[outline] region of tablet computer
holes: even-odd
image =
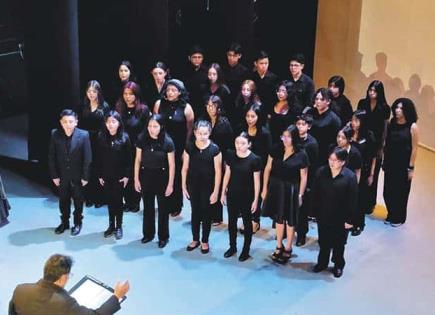
[[[90,276],[86,275],[76,284],[69,290],[69,294],[76,299],[79,304],[88,308],[93,309],[97,309],[112,296],[114,292],[113,288]],[[126,296],[118,302],[123,302],[126,298]]]

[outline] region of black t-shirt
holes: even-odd
[[[315,174],[317,162],[318,160],[319,149],[317,141],[314,137],[309,134],[308,133],[306,139],[301,139],[302,145],[308,157],[309,162],[308,179],[307,187],[311,187]]]
[[[382,136],[384,132],[385,121],[389,119],[390,115],[390,107],[386,104],[377,104],[372,112],[370,102],[365,99],[361,99],[358,103],[357,109],[366,111],[367,128],[373,132],[375,137],[376,142],[379,149],[382,144]]]
[[[143,131],[147,123],[150,116],[150,112],[147,106],[143,105],[140,110],[138,110],[127,108],[125,112],[122,116],[123,121],[125,129],[129,136],[130,140],[133,145],[136,145],[137,138],[139,134]]]
[[[257,89],[257,94],[259,95],[261,102],[264,107],[265,113],[267,114],[271,112],[274,104],[276,100],[276,95],[275,90],[278,83],[278,76],[270,71],[267,71],[264,77],[262,79],[258,73],[259,72],[255,72],[251,74],[251,79],[255,82]]]
[[[282,143],[274,146],[271,151],[270,155],[273,159],[272,163],[271,176],[278,178],[284,181],[299,183],[300,179],[300,170],[309,166],[308,158],[304,150],[299,151],[294,153],[284,160],[284,147]]]
[[[272,146],[272,140],[270,132],[265,126],[261,127],[261,129],[257,129],[256,134],[253,136],[249,135],[248,131],[248,127],[244,124],[238,127],[238,129],[235,135],[239,135],[243,131],[247,132],[249,138],[251,142],[251,151],[261,158],[262,162],[262,167],[264,168],[267,162],[267,159]]]
[[[196,146],[195,141],[192,141],[187,144],[185,151],[189,156],[189,165],[188,176],[187,180],[189,185],[196,184],[202,185],[200,184],[208,185],[214,182],[215,172],[214,163],[214,159],[220,152],[219,147],[211,141],[209,145],[205,149],[200,149]]]
[[[345,166],[351,170],[355,172],[357,170],[362,168],[362,159],[361,155],[359,151],[355,146],[351,145],[350,149],[348,153],[348,157]]]
[[[371,167],[372,160],[376,155],[376,144],[373,133],[370,130],[367,135],[365,137],[361,138],[356,141],[352,141],[352,145],[356,147],[359,151],[361,155],[364,170],[369,171]]]
[[[333,99],[330,106],[333,111],[337,114],[341,121],[343,126],[348,122],[351,120],[353,113],[353,109],[349,99],[343,94],[342,94],[335,98]]]
[[[289,108],[288,111],[284,114],[278,113],[273,110],[272,111],[270,115],[271,115],[269,121],[269,127],[272,138],[272,143],[277,143],[281,141],[280,138],[282,134],[282,132],[288,128],[289,126],[295,122],[296,116]]]
[[[254,172],[259,172],[262,167],[262,163],[260,158],[252,152],[245,158],[240,158],[234,150],[228,150],[226,163],[231,168],[231,174],[229,183],[228,188],[228,192],[232,194],[236,194],[240,197],[252,195],[254,191],[254,181],[253,176]]]
[[[294,84],[294,88],[296,92],[296,97],[295,104],[298,107],[303,109],[307,106],[312,106],[313,100],[314,91],[315,89],[313,80],[307,75],[303,73],[302,74],[301,76],[296,82],[292,76],[290,76],[289,81],[293,82]]]
[[[156,169],[159,168],[168,168],[168,160],[167,153],[174,152],[175,148],[174,144],[170,136],[166,134],[162,140],[150,138],[147,131],[139,136],[136,144],[137,148],[142,149],[141,161],[141,165],[146,168]]]

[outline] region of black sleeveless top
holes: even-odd
[[[408,168],[412,151],[412,147],[411,124],[402,124],[392,123],[388,126],[387,133],[386,142],[384,152],[384,171],[402,170],[406,170]]]
[[[161,99],[159,110],[159,114],[163,115],[164,124],[166,131],[172,139],[174,143],[175,147],[176,155],[181,155],[184,149],[186,144],[187,130],[185,113],[186,103],[181,100],[173,101],[169,101],[165,99]]]

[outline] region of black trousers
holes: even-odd
[[[327,267],[329,263],[331,252],[332,250],[333,261],[338,269],[343,269],[345,265],[344,252],[348,233],[344,227],[344,221],[342,225],[337,225],[333,226],[324,224],[318,222],[318,239],[320,250],[318,255],[318,259],[317,264],[323,267]]]
[[[377,191],[379,175],[381,167],[382,162],[380,158],[377,158],[374,172],[373,183],[371,186],[368,186],[367,193],[367,200],[368,208],[366,213],[369,214],[372,212],[377,203]]]
[[[183,206],[182,180],[181,176],[182,162],[182,151],[180,155],[179,153],[178,155],[176,151],[175,158],[175,172],[173,188],[173,192],[169,198],[169,209],[170,213],[176,213],[181,211]]]
[[[95,170],[95,165],[92,163],[90,167],[90,178],[88,183],[85,187],[84,192],[86,201],[94,203],[105,203],[105,198],[107,195],[102,187],[99,182],[99,179]]]
[[[297,226],[296,227],[297,236],[300,237],[305,237],[309,230],[308,218],[308,214],[311,208],[311,193],[310,189],[306,189],[306,191],[303,197],[303,202],[300,208],[299,209]]]
[[[191,227],[192,231],[193,241],[200,241],[200,231],[202,225],[202,233],[201,242],[208,243],[211,227],[213,207],[210,203],[210,196],[212,192],[211,184],[203,182],[205,183],[196,183],[192,185],[188,185],[188,189],[190,197],[191,207],[192,208],[191,215]]]
[[[407,215],[407,207],[408,201],[411,185],[411,181],[408,180],[408,176],[407,169],[390,169],[385,172],[384,181],[384,190],[383,194],[388,214],[387,216],[387,220],[392,223],[405,223]]]
[[[74,208],[73,217],[74,215],[74,225],[81,225],[83,217],[83,207],[84,199],[83,188],[80,180],[76,181],[63,179],[61,177],[60,181],[59,192],[59,206],[61,214],[61,218],[62,222],[66,224],[69,220],[71,211],[71,199],[73,200]]]
[[[358,187],[358,206],[357,210],[358,212],[354,224],[355,227],[364,228],[365,226],[365,215],[371,212],[373,207],[371,196],[371,191],[372,187],[368,186],[367,180],[369,176],[370,168],[369,166],[363,167],[361,173],[360,181]]]
[[[229,238],[230,247],[237,248],[236,240],[237,238],[237,221],[240,213],[243,221],[244,229],[244,240],[243,251],[249,252],[252,239],[252,235],[253,231],[251,222],[252,218],[250,209],[250,205],[241,205],[238,201],[241,197],[243,198],[246,196],[233,196],[229,195],[227,198],[228,222]]]
[[[144,205],[143,224],[143,236],[147,238],[154,238],[155,232],[155,200],[157,197],[158,209],[158,236],[159,240],[165,240],[169,239],[169,198],[164,196],[168,181],[168,170],[164,169],[151,169],[141,168],[140,178],[142,189],[142,196]]]
[[[123,216],[123,211],[122,207],[123,203],[122,201],[123,193],[123,183],[119,182],[119,179],[104,179],[105,183],[104,184],[104,193],[105,193],[108,206],[109,221],[109,225],[118,228],[122,228]]]

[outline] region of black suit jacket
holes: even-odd
[[[88,181],[90,176],[89,171],[90,164],[92,160],[92,155],[89,137],[89,133],[87,131],[77,128],[75,128],[71,138],[70,151],[67,150],[67,137],[62,129],[56,129],[52,131],[49,149],[49,154],[48,159],[50,175],[52,179],[59,178],[62,180],[73,181],[79,181],[82,179]]]
[[[78,304],[76,300],[69,295],[64,289],[51,282],[40,279],[37,283],[29,284],[24,284],[18,285],[14,291],[13,296],[9,305],[9,315],[57,315],[80,315],[97,314],[106,315],[113,314],[120,309],[120,305],[116,297],[113,295],[101,306],[97,310],[92,310]]]

